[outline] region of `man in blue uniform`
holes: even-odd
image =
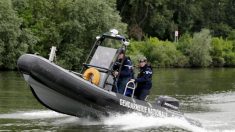
[[[137,83],[137,86],[135,90],[135,95],[137,99],[144,100],[146,99],[147,95],[149,95],[151,87],[152,87],[152,70],[151,66],[148,66],[147,61],[148,60],[144,57],[140,59],[139,62],[140,71],[137,78],[135,79],[133,79],[131,80]]]
[[[118,56],[118,58],[117,63],[116,61],[113,68],[114,72],[114,76],[116,76],[119,74],[119,80],[118,78],[117,85],[118,93],[123,94],[127,83],[132,77],[132,65],[131,60],[127,57],[125,57],[124,52],[124,50],[121,50]],[[121,66],[121,68],[120,75],[119,72],[118,71],[120,67]],[[123,60],[123,64],[122,67],[121,65],[121,64]]]

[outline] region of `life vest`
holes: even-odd
[[[91,80],[92,83],[98,86],[100,81],[100,72],[96,69],[94,67],[90,67],[92,68],[89,68],[84,72],[83,77],[85,80]]]

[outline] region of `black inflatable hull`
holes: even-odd
[[[143,113],[147,115],[158,116],[172,116],[185,117],[177,111],[170,110],[157,105],[127,97],[117,93],[112,92],[102,89],[67,70],[62,68],[46,59],[36,55],[26,54],[21,56],[18,60],[18,65],[19,71],[23,74],[25,79],[31,88],[33,94],[39,102],[48,108],[58,112],[74,116],[82,117],[87,116],[98,118],[101,116],[112,114],[117,112],[122,113],[132,111],[138,111]]]

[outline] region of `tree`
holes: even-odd
[[[122,15],[122,20],[128,24],[128,32],[129,36],[135,39],[139,40],[143,39],[145,34],[152,36],[155,36],[161,39],[166,39],[171,32],[173,30],[170,30],[174,25],[171,20],[173,14],[171,10],[168,10],[167,5],[167,1],[163,0],[151,0],[147,1],[139,0],[117,0],[117,8],[120,12],[121,17]]]
[[[186,33],[183,35],[182,34],[182,38],[181,36],[177,45],[177,49],[186,56],[189,56],[190,52],[189,50],[192,44],[192,38],[190,34]]]
[[[122,23],[117,11],[111,7],[109,3],[108,5],[105,1],[99,0],[94,2],[93,0],[75,0],[77,1],[69,0],[63,0],[59,3],[62,5],[62,10],[61,14],[62,20],[59,24],[59,31],[62,38],[60,45],[59,45],[61,49],[70,49],[72,51],[76,50],[75,53],[79,53],[79,49],[85,52],[81,52],[75,56],[72,53],[70,57],[77,61],[70,61],[66,63],[73,64],[73,68],[77,68],[82,63],[77,60],[83,60],[85,59],[80,59],[85,57],[90,50],[91,46],[92,46],[95,39],[94,38],[101,33],[106,32],[110,29],[114,28],[118,29],[121,33],[126,33],[126,24]],[[71,49],[71,45],[76,48],[78,49]],[[68,57],[67,55],[63,57]],[[63,54],[62,52],[59,53]]]
[[[24,53],[27,49],[27,45],[25,43],[21,43],[20,40],[21,35],[23,35],[21,29],[20,31],[21,19],[19,19],[12,7],[12,3],[11,0],[3,0],[5,1],[0,1],[0,68],[3,69],[12,69],[16,68],[16,61],[20,55]]]
[[[132,41],[131,43],[131,47],[127,49],[131,50],[127,53],[129,54],[136,59],[136,57],[142,56],[146,56],[148,60],[153,66],[164,67],[184,67],[188,62],[186,57],[176,49],[175,43],[173,43],[169,41],[162,41],[156,38],[150,38],[147,38],[143,41]]]
[[[81,63],[84,59],[91,47],[95,39],[95,37],[101,33],[106,32],[112,28],[116,28],[122,33],[126,33],[126,24],[122,23],[117,11],[114,8],[116,3],[112,0],[109,0],[108,3],[106,1],[100,0],[95,1],[91,0],[14,0],[14,6],[23,20],[22,28],[27,34],[24,36],[27,38],[27,42],[33,42],[33,44],[27,43],[29,46],[31,54],[37,52],[42,56],[47,57],[51,46],[56,46],[58,51],[57,52],[57,62],[62,66],[69,69],[78,69],[81,67]]]
[[[174,31],[178,30],[182,36],[185,33],[193,34],[194,32],[198,32],[205,28],[210,29],[211,33],[213,36],[226,38],[230,31],[235,28],[235,18],[233,14],[235,13],[234,0],[210,0],[212,1],[204,0],[197,1],[195,0],[173,0],[150,0],[146,1],[140,0],[117,0],[117,8],[120,12],[123,21],[128,23],[128,32],[131,37],[138,40],[142,39],[145,35],[149,36],[156,37],[162,40],[173,40],[174,36]]]
[[[212,60],[210,55],[211,45],[211,38],[210,31],[207,29],[203,29],[201,32],[197,33],[195,33],[193,37],[191,46],[189,48],[189,61],[192,66],[197,67],[206,67],[210,65]]]
[[[227,2],[225,4],[225,12],[224,10],[226,17],[226,23],[228,23],[228,25],[234,29],[235,27],[235,16],[232,14],[235,14],[235,8],[234,4],[235,6],[235,1],[233,0],[227,0]]]
[[[223,56],[224,40],[221,38],[213,38],[211,44],[212,48],[211,53],[213,66],[220,67],[224,66],[225,61],[223,57]]]

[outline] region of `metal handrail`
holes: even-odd
[[[132,89],[133,90],[132,93],[131,97],[133,98],[134,97],[134,93],[135,91],[136,85],[134,81],[129,81],[126,85],[125,90],[123,94],[124,96],[126,93],[127,89]],[[130,86],[129,87],[130,84],[134,84]],[[131,87],[132,86],[134,87]]]

